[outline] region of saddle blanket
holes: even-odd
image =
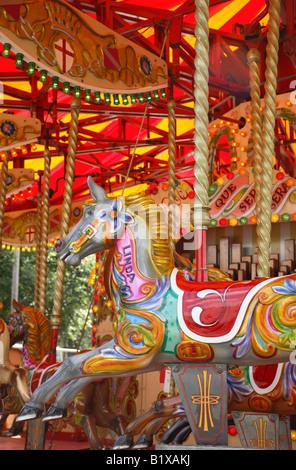
[[[196,341],[211,343],[221,343],[231,341],[240,329],[248,307],[255,295],[266,285],[272,281],[272,279],[240,281],[223,281],[199,283],[185,280],[181,272],[175,268],[171,275],[171,286],[173,290],[178,297],[178,319],[181,329],[187,336]]]

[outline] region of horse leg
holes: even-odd
[[[130,448],[133,444],[133,439],[134,435],[139,434],[148,423],[157,416],[157,407],[156,403],[160,403],[159,402],[155,402],[151,405],[149,409],[139,417],[135,418],[133,421],[128,424],[125,430],[124,434],[120,435],[120,436],[116,441],[113,447],[114,450],[119,450],[126,449]]]
[[[152,348],[147,354],[139,356],[130,354],[125,351],[113,340],[101,347],[90,351],[72,356],[65,360],[55,374],[35,390],[29,401],[21,411],[17,417],[17,421],[35,419],[41,416],[43,412],[43,407],[58,390],[61,386],[74,379],[87,378],[92,377],[93,381],[104,378],[126,375],[132,371],[133,374],[142,373],[148,367],[158,350]],[[71,383],[68,392],[71,393]],[[79,390],[83,389],[83,385]],[[76,397],[74,396],[71,401]]]
[[[123,435],[118,438],[114,445],[113,449],[126,449],[132,446],[133,442],[133,437],[137,434],[141,433],[146,426],[153,420],[157,418],[167,417],[167,419],[178,416],[183,410],[182,403],[179,395],[177,395],[172,397],[166,398],[162,400],[158,400],[152,403],[147,411],[137,418],[128,424]]]
[[[21,369],[16,369],[12,377],[12,380],[19,394],[22,403],[25,403],[29,401],[30,397],[30,393],[29,393],[27,381],[26,374],[25,370]]]
[[[87,436],[89,444],[90,444],[91,450],[101,450],[103,447],[97,433],[95,416],[86,414],[83,418],[82,421],[82,427]]]
[[[178,395],[163,400],[163,411],[160,411],[160,416],[152,421],[146,426],[142,435],[138,439],[136,443],[132,448],[139,449],[149,447],[153,444],[153,436],[165,425],[168,420],[185,415],[185,412],[180,399],[179,395]]]
[[[182,417],[177,420],[163,435],[160,441],[161,444],[168,444],[172,442],[179,434],[183,429],[188,427],[189,423],[187,417]]]
[[[127,422],[124,416],[115,414],[111,409],[109,405],[109,379],[105,379],[101,381],[94,383],[94,389],[92,397],[88,406],[88,409],[92,409],[95,417],[97,426],[101,426],[106,427],[112,429],[115,433],[122,436],[127,425]]]
[[[157,418],[150,422],[145,429],[133,447],[133,449],[142,449],[153,446],[153,437],[168,420],[172,418],[172,416],[164,416],[166,417]]]
[[[80,354],[72,356],[66,359],[52,376],[35,390],[30,399],[22,409],[16,419],[17,422],[24,421],[41,417],[43,413],[44,404],[49,401],[54,394],[58,391],[61,386],[68,382],[78,378],[85,377],[82,373],[80,367],[81,362],[98,353],[97,349]],[[76,395],[72,399],[66,402],[72,402]],[[80,390],[76,393],[78,394]]]
[[[174,445],[180,445],[188,438],[192,431],[190,424],[188,423],[189,424],[185,425],[184,426],[177,435],[173,442]]]
[[[56,419],[65,418],[67,415],[67,410],[68,406],[72,403],[79,393],[83,391],[88,385],[94,381],[94,377],[83,377],[78,379],[74,379],[62,388],[57,395],[55,401],[48,410],[43,418],[43,421],[50,421]]]

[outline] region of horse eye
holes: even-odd
[[[94,213],[94,209],[92,208],[87,208],[85,212],[87,215],[92,215]]]

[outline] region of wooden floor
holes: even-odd
[[[64,441],[59,439],[55,440],[53,438],[53,441],[47,440],[45,446],[45,450],[71,450],[69,451],[78,450],[88,450],[89,446],[88,442],[78,442],[74,440],[66,440]],[[25,450],[25,436],[18,436],[10,437],[0,436],[0,451],[5,450],[9,451],[10,450]]]

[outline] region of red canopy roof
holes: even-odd
[[[87,191],[86,176],[92,174],[98,183],[113,191],[122,189],[133,151],[135,156],[126,187],[167,180],[168,141],[167,98],[149,102],[140,137],[139,131],[147,103],[124,106],[121,102],[118,106],[83,101],[80,112],[73,198],[78,198]],[[194,114],[193,110],[195,2],[191,0],[184,1],[172,0],[142,0],[106,1],[98,2],[94,0],[81,2],[77,0],[68,2],[81,11],[90,15],[118,33],[159,56],[162,52],[167,63],[174,98],[176,102],[176,174],[193,182],[193,158]],[[7,211],[36,207],[36,194],[38,190],[39,170],[43,170],[43,151],[47,136],[52,156],[52,165],[50,185],[52,190],[51,204],[61,204],[63,200],[65,163],[67,152],[71,96],[63,94],[61,84],[59,90],[52,90],[50,80],[43,85],[38,79],[38,75],[31,77],[23,70],[16,69],[12,53],[10,58],[0,57],[1,77],[4,95],[0,105],[3,112],[11,112],[25,116],[35,116],[42,121],[42,133],[37,150],[29,149],[25,156],[18,149],[18,156],[11,160],[10,166],[32,168],[36,171],[36,179],[30,195],[25,192],[23,196],[8,200]],[[247,54],[249,48],[256,44],[262,53],[262,84],[264,80],[264,55],[266,44],[267,3],[263,0],[210,0],[210,45],[209,116],[210,120],[221,117],[235,105],[250,99]],[[287,54],[287,45],[294,36],[294,22],[285,21],[286,4],[283,0],[281,42],[279,61],[279,93],[288,91],[291,78],[295,73],[294,61]],[[227,150],[220,149],[221,163],[227,167],[229,163],[229,152],[222,142]]]

